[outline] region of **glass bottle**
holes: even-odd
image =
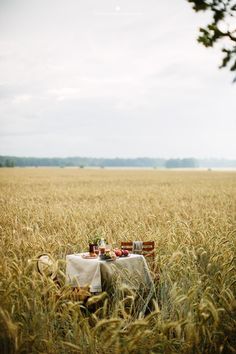
[[[106,248],[106,244],[104,238],[101,238],[99,245],[99,250],[101,255],[103,255],[105,252]]]

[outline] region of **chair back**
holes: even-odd
[[[155,242],[153,241],[143,241],[142,245],[142,249],[140,253],[141,254],[146,257],[151,257],[154,261],[155,255],[155,251],[154,253],[155,246]],[[121,249],[123,250],[125,249],[132,253],[133,249],[133,241],[122,241],[121,244]]]

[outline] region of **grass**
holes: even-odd
[[[0,352],[12,353],[176,353],[236,353],[235,335],[236,331],[236,227],[235,218],[236,174],[232,172],[194,171],[138,171],[70,169],[0,169]],[[40,277],[35,270],[35,259],[41,252],[50,252],[54,258],[59,260],[61,282],[65,279],[65,255],[87,250],[89,237],[98,233],[103,236],[112,244],[119,245],[122,240],[154,240],[156,244],[156,254],[155,265],[161,270],[160,281],[155,283],[159,301],[153,303],[153,311],[143,318],[133,311],[136,294],[125,291],[123,297],[104,300],[94,313],[88,313],[80,302],[69,299],[65,294],[69,291],[65,286],[60,297],[54,283],[49,279]]]

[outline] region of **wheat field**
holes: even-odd
[[[25,169],[2,169],[0,174],[0,353],[79,353],[83,354],[108,353],[236,353],[236,222],[236,176],[235,172],[191,171],[132,170],[39,168]],[[64,285],[60,291],[52,280],[39,275],[36,269],[36,257],[46,251],[58,261],[61,284],[65,279],[65,255],[87,250],[89,237],[96,234],[102,235],[112,244],[119,245],[122,240],[154,240],[156,245],[155,272],[159,272],[155,281],[156,297],[153,301],[151,310],[143,316],[131,309],[137,295],[125,293],[123,298],[106,297],[98,303],[93,311],[89,311],[81,302],[67,296],[69,289]]]

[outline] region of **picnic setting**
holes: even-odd
[[[154,265],[153,263],[155,256],[155,245],[154,241],[137,241],[121,242],[121,247],[113,249],[111,245],[107,244],[103,238],[97,238],[95,242],[88,245],[89,252],[66,255],[66,273],[65,284],[71,287],[72,292],[77,292],[79,300],[85,300],[106,291],[113,297],[120,289],[124,289],[139,293],[140,310],[139,316],[144,315],[148,308],[152,299],[156,297],[152,270]],[[37,269],[42,276],[48,276],[60,286],[57,275],[58,269],[58,265],[49,254],[41,254],[37,260]],[[84,290],[86,290],[86,297],[84,297]],[[141,291],[143,296],[140,296]]]
[[[0,0],[0,354],[236,354],[236,42],[236,0],[150,0],[80,0]]]

